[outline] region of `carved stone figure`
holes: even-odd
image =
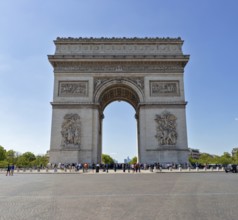
[[[80,122],[80,118],[78,114],[67,114],[64,116],[64,120],[62,124],[62,128],[61,132],[62,138],[62,146],[65,147],[79,147],[80,145],[80,135],[81,131]]]
[[[160,145],[176,145],[177,137],[176,126],[176,122],[177,118],[172,114],[166,111],[165,111],[160,115],[156,115],[155,121],[157,122],[157,133],[155,136],[158,140]]]

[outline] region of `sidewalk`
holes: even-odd
[[[107,174],[107,172],[103,172],[103,170],[100,170],[99,173],[96,173],[96,171],[89,170],[86,172],[81,171],[83,170],[76,171],[73,169],[56,169],[58,170],[50,169],[44,169],[38,170],[28,169],[22,170],[24,169],[14,170],[14,174],[81,174],[85,175],[96,174],[106,174],[104,175],[111,174],[148,174],[167,173],[217,173],[224,172],[224,169],[169,169],[162,169],[161,171],[156,169],[152,170],[154,171],[152,172],[149,170],[141,170],[141,172],[133,172],[131,169],[129,173],[126,169],[126,172],[123,172],[123,170],[117,170],[115,173],[114,170],[109,170]],[[0,174],[6,174],[6,173],[5,169],[0,169]]]

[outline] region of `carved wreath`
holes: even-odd
[[[176,145],[177,140],[176,123],[177,118],[172,114],[166,111],[165,110],[162,114],[158,115],[157,114],[155,120],[157,123],[157,127],[156,129],[157,133],[155,136],[158,140],[160,145]]]

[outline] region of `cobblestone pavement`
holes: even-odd
[[[75,175],[71,174],[53,175],[42,175],[38,174],[30,175],[24,175],[16,174],[7,178],[4,174],[0,174],[0,220],[35,220],[42,219],[65,220],[70,219],[97,220],[118,219],[123,220],[127,219],[146,220],[154,219],[169,220],[201,220],[205,219],[214,220],[220,219],[225,220],[237,220],[238,212],[237,206],[238,202],[238,174],[224,173],[217,172],[215,173],[155,173],[150,175],[146,174],[136,174],[86,175]]]

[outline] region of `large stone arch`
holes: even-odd
[[[145,163],[152,163],[156,162],[165,163],[183,163],[188,162],[188,152],[186,122],[184,88],[184,69],[190,57],[183,54],[182,49],[183,41],[179,38],[57,38],[54,42],[56,46],[55,54],[47,56],[54,69],[54,93],[52,105],[53,110],[51,135],[50,158],[50,163],[94,163],[101,162],[103,109],[112,101],[121,100],[128,102],[134,107],[136,113],[138,136],[138,150],[140,162]]]
[[[111,79],[100,85],[98,87],[95,91],[94,98],[95,103],[98,103],[100,107],[100,110],[103,111],[107,105],[111,103],[113,101],[122,100],[120,101],[125,101],[132,105],[136,112],[137,112],[139,104],[144,102],[144,95],[142,89],[137,85],[129,80],[125,79]]]

